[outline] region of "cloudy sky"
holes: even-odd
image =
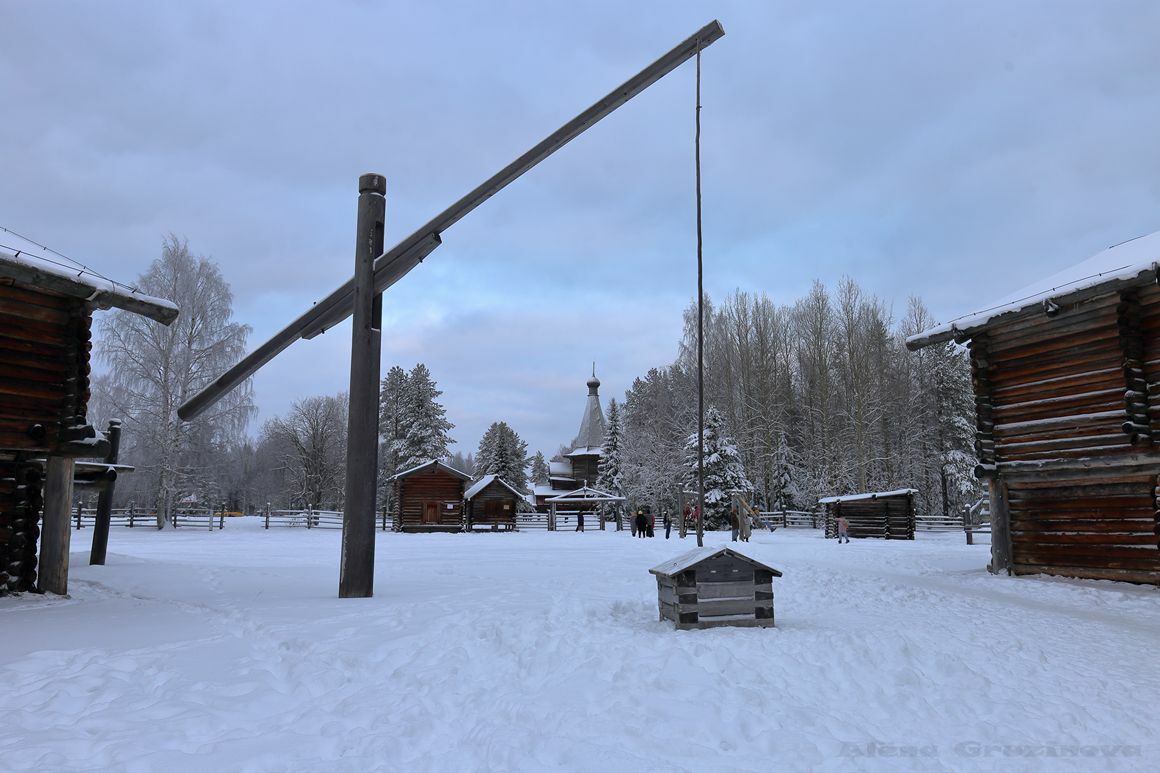
[[[915,293],[943,320],[1117,242],[1160,228],[1160,3],[1151,2],[652,2],[23,2],[0,0],[0,223],[119,278],[131,281],[149,265],[169,231],[188,238],[193,251],[216,259],[235,293],[235,316],[252,326],[255,346],[351,275],[357,177],[376,171],[388,179],[387,241],[391,245],[706,22],[718,17],[727,32],[703,57],[703,145],[706,288],[715,297],[742,286],[790,303],[817,277],[831,284],[846,273],[901,312]],[[472,451],[490,421],[508,420],[534,448],[551,452],[577,431],[591,362],[596,360],[604,397],[621,396],[634,377],[675,357],[682,309],[695,295],[692,62],[681,67],[443,234],[444,245],[385,297],[384,367],[427,362],[439,384],[461,448]],[[348,388],[349,322],[313,341],[301,341],[262,370],[254,383],[262,421],[285,410],[295,399]]]

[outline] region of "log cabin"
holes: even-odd
[[[914,540],[916,523],[914,497],[919,491],[908,488],[883,492],[855,494],[822,498],[817,502],[825,508],[825,537],[837,538],[837,519],[844,516],[849,524],[848,537],[853,538],[877,538],[901,540]]]
[[[391,480],[395,530],[409,533],[432,532],[458,532],[464,530],[463,505],[466,485],[471,482],[471,476],[438,460],[431,460],[394,475]]]
[[[987,482],[992,516],[992,571],[1020,575],[1041,573],[1065,576],[1160,584],[1160,449],[1157,445],[1160,403],[1160,236],[1159,232],[1107,248],[1089,259],[984,306],[983,310],[912,336],[906,343],[911,350],[933,345],[966,344],[969,348],[976,404],[976,476]]]
[[[516,514],[521,507],[528,507],[524,495],[497,475],[491,474],[484,476],[469,487],[464,495],[467,530],[479,529],[502,530],[508,531],[515,530],[517,525]]]
[[[107,440],[88,420],[88,412],[92,314],[96,309],[121,308],[169,326],[178,315],[177,307],[167,301],[149,297],[78,266],[73,268],[47,249],[5,230],[0,232],[0,593],[38,590],[66,594],[70,535],[69,523],[76,457],[102,456],[110,451]]]

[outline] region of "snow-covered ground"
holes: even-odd
[[[749,552],[786,571],[775,583],[777,628],[677,631],[657,620],[655,581],[648,568],[692,546],[692,540],[641,540],[613,532],[378,536],[375,599],[337,600],[338,531],[262,530],[254,520],[234,519],[223,532],[113,530],[107,567],[87,567],[88,531],[75,532],[70,598],[0,598],[0,766],[5,770],[263,771],[524,770],[648,771],[913,769],[918,770],[1160,770],[1160,591],[1125,584],[988,576],[986,545],[965,546],[961,534],[921,535],[915,543],[860,540],[840,546],[813,531],[756,532]]]

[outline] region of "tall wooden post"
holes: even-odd
[[[41,591],[63,595],[67,593],[69,554],[71,534],[70,524],[74,463],[72,458],[49,456],[46,463],[38,585]]]
[[[99,491],[90,558],[90,565],[104,565],[106,560],[107,546],[110,526],[112,501],[115,490],[115,478],[111,478]],[[109,464],[116,464],[118,460],[121,425],[120,419],[111,419],[107,431],[109,450],[105,460]]]
[[[374,286],[374,261],[383,251],[385,220],[385,178],[377,174],[365,174],[360,177],[355,258],[354,299],[349,400],[347,461],[339,592],[340,599],[372,597],[375,547],[375,502],[377,486],[377,466],[381,340],[381,294],[376,294]]]
[[[1005,572],[1010,575],[1012,565],[1007,487],[1001,477],[993,477],[988,481],[992,527],[992,559],[991,564],[988,568],[991,573]]]

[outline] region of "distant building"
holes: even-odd
[[[535,505],[541,509],[547,508],[547,498],[588,486],[595,486],[598,475],[599,461],[603,454],[603,444],[606,426],[598,391],[601,383],[593,371],[592,377],[587,381],[588,393],[578,432],[565,453],[555,456],[549,463],[549,483],[534,485]]]

